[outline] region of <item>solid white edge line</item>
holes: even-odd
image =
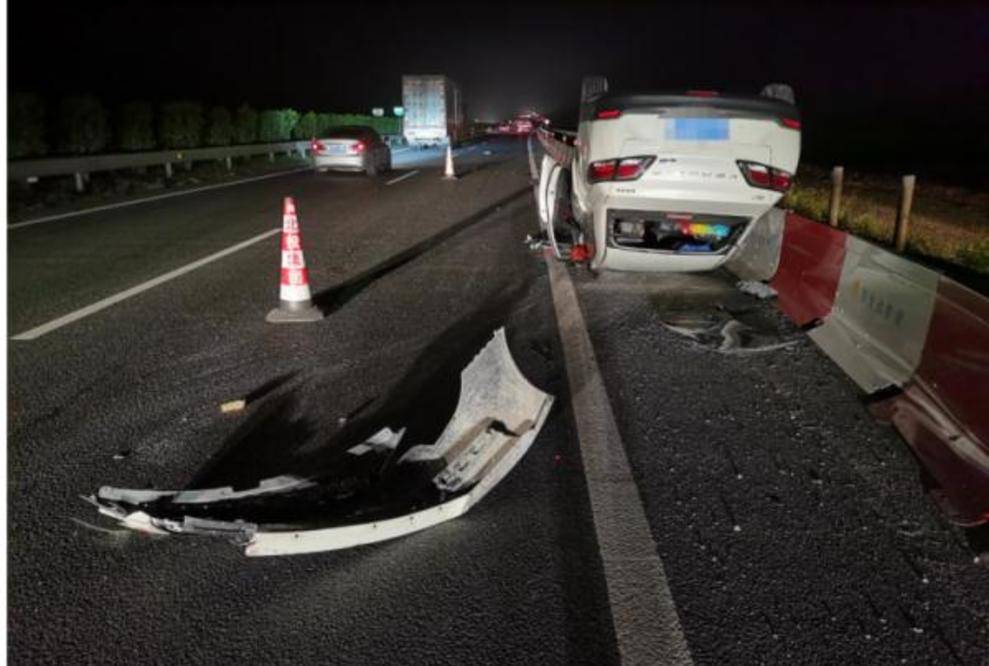
[[[81,210],[51,215],[24,221],[8,225],[8,231],[44,223],[96,212],[115,209],[148,202],[233,186],[309,170],[313,167],[302,167],[297,169],[293,169],[230,182],[216,184],[157,195],[150,197],[109,204]]]
[[[392,185],[402,181],[415,175],[419,173],[419,169],[416,169],[386,182],[385,185]]]
[[[688,665],[693,663],[661,560],[657,553],[638,489],[633,478],[574,287],[566,268],[547,255],[551,291],[563,351],[574,416],[598,546],[601,557],[619,654],[623,664],[667,664]]]
[[[11,340],[26,341],[36,339],[41,336],[100,311],[122,301],[238,251],[281,232],[283,228],[279,227],[246,240],[203,258],[142,283],[92,304],[53,320],[12,337]]]

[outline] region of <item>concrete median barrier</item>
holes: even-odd
[[[798,325],[803,326],[823,318],[831,312],[840,277],[845,251],[846,234],[791,213],[787,215],[778,269],[770,284],[779,294],[778,304],[782,311]]]
[[[809,336],[868,394],[890,386],[901,387],[909,380],[919,365],[934,305],[939,274],[853,236],[847,236],[841,273],[832,310],[820,326],[810,331]]]
[[[896,393],[872,404],[873,414],[893,424],[907,442],[926,471],[932,495],[950,519],[965,526],[989,522],[989,356],[989,299],[934,271],[887,250],[828,226],[788,213],[779,268],[771,283],[779,293],[779,308],[799,326],[822,322],[808,332],[810,337],[866,394],[878,394],[887,389]]]

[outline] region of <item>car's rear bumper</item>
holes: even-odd
[[[313,164],[315,168],[320,169],[346,170],[349,171],[363,171],[366,167],[364,155],[349,156],[345,155],[316,155],[313,159]]]
[[[643,250],[636,250],[605,245],[597,246],[591,267],[597,270],[607,270],[641,272],[697,272],[714,270],[722,265],[727,259],[727,254],[689,254]]]
[[[608,184],[592,193],[592,242],[594,246],[591,268],[624,271],[659,272],[692,272],[713,270],[725,263],[754,220],[771,207],[778,195],[766,201],[746,201],[725,196],[706,199],[687,197],[624,196],[620,193],[606,191]],[[616,215],[638,212],[647,218],[667,214],[692,214],[697,222],[712,220],[729,224],[733,230],[726,243],[716,243],[712,251],[704,251],[697,247],[684,251],[631,247],[615,240],[612,227]]]

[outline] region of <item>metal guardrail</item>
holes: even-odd
[[[166,177],[172,177],[173,164],[184,163],[189,169],[195,161],[225,160],[228,168],[232,168],[231,158],[267,154],[273,159],[276,153],[297,154],[304,158],[309,148],[309,141],[291,141],[275,143],[242,145],[162,151],[105,154],[86,156],[18,160],[8,162],[8,180],[31,180],[45,176],[74,175],[77,190],[83,191],[89,173],[119,169],[161,165],[165,167]]]

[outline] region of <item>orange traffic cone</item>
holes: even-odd
[[[445,169],[443,178],[449,180],[454,180],[459,179],[455,171],[451,144],[448,143],[447,147]]]
[[[302,248],[301,239],[295,205],[292,197],[285,197],[283,207],[283,227],[281,239],[281,264],[279,300],[279,307],[269,312],[265,320],[271,323],[289,323],[318,321],[323,318],[323,313],[312,304],[308,274]]]

